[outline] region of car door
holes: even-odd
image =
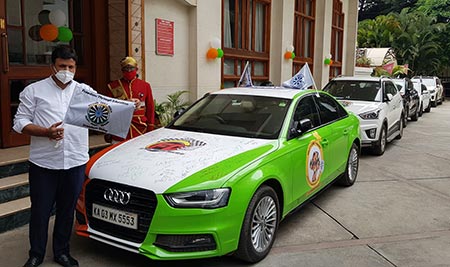
[[[283,153],[289,156],[292,176],[292,194],[294,202],[299,203],[308,198],[322,187],[325,177],[329,176],[330,168],[329,164],[331,159],[328,154],[329,148],[329,144],[328,137],[330,133],[330,128],[325,125],[321,125],[319,113],[311,93],[301,98],[296,106],[290,121],[291,128],[294,123],[304,119],[310,119],[312,123],[312,128],[307,131],[302,133],[298,136],[286,141],[283,147],[287,150]]]
[[[386,103],[387,107],[388,128],[390,132],[391,131],[394,130],[397,123],[400,120],[403,109],[402,99],[399,92],[398,91],[393,83],[389,81],[384,81],[384,87],[383,85],[384,95],[384,102]],[[392,95],[392,99],[390,101],[387,96],[388,94]]]
[[[331,159],[326,161],[329,168],[329,176],[325,178],[328,180],[334,178],[343,172],[346,165],[347,159],[348,139],[348,134],[350,133],[352,126],[342,118],[349,116],[344,109],[336,100],[329,96],[322,93],[320,96],[314,95],[314,99],[318,107],[321,122],[322,126],[330,129],[327,138],[327,148],[325,157]]]
[[[419,96],[416,90],[414,89],[413,84],[410,80],[406,80],[405,83],[405,88],[410,100],[409,101],[409,115],[412,115],[419,107],[419,100],[420,102]]]

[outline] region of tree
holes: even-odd
[[[444,57],[440,55],[443,52],[439,42],[439,37],[441,33],[441,25],[436,23],[434,18],[426,15],[422,12],[416,11],[411,12],[409,9],[404,9],[399,14],[393,13],[376,17],[374,20],[367,20],[359,23],[358,34],[358,43],[359,47],[393,47],[399,64],[408,64],[414,74],[434,74],[438,73],[442,66]]]
[[[414,7],[418,0],[359,0],[359,11],[358,20],[361,21],[368,19],[373,19],[380,15],[386,15],[392,12],[399,13],[403,8]]]

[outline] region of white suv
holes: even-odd
[[[411,79],[413,81],[419,81],[423,83],[427,88],[430,94],[431,100],[431,106],[435,108],[438,104],[442,104],[445,98],[444,91],[442,84],[439,78],[435,76],[416,76]]]
[[[405,112],[404,113],[402,96],[393,82],[390,78],[353,76],[347,77],[339,77],[335,78],[328,83],[323,90],[333,95],[350,111],[358,115],[360,122],[360,132],[363,146],[372,148],[373,153],[377,155],[382,155],[385,151],[386,144],[394,139],[401,139],[403,133]]]
[[[419,110],[419,117],[422,116],[423,112],[430,112],[432,104],[431,101],[431,97],[430,93],[425,85],[419,80],[411,80],[413,84],[414,89],[418,92],[419,96],[420,109]]]

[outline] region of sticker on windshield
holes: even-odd
[[[324,168],[323,150],[319,140],[312,140],[309,145],[307,152],[306,170],[306,175],[307,181],[310,187],[314,188],[319,184],[320,178],[323,172]]]

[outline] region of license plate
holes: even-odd
[[[92,216],[95,218],[114,224],[133,229],[138,229],[138,214],[123,211],[107,207],[93,203],[92,210]]]

